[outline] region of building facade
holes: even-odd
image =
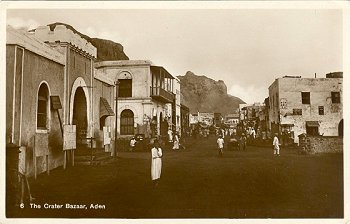
[[[236,127],[239,122],[239,115],[238,113],[236,114],[227,114],[225,117],[225,119],[224,124],[229,126],[233,128]]]
[[[269,87],[269,127],[272,132],[282,133],[284,132],[289,133],[296,144],[298,141],[298,135],[305,133],[312,135],[335,136],[339,136],[343,135],[343,96],[343,81],[342,76],[338,75],[334,77],[332,74],[325,76],[328,78],[310,78],[292,77],[288,76],[276,79]]]
[[[198,112],[198,122],[203,123],[208,126],[210,126],[214,125],[214,113],[202,112]]]
[[[63,92],[60,87],[62,87],[64,82],[65,66],[65,59],[63,55],[48,46],[36,38],[26,32],[7,27],[6,52],[6,143],[13,143],[21,147],[20,157],[21,157],[20,165],[25,173],[34,174],[34,157],[38,157],[36,161],[37,171],[42,172],[48,168],[52,169],[62,164],[62,138],[57,111],[51,109],[51,96],[57,96],[63,99]],[[35,143],[41,137],[46,145],[44,149],[35,148]]]
[[[174,77],[174,83],[173,81],[174,89],[173,93],[174,91],[175,96],[174,100],[172,104],[172,123],[175,130],[180,136],[182,133],[182,127],[183,121],[182,123],[181,108],[181,87],[180,80],[176,77]]]
[[[186,106],[182,104],[181,105],[181,110],[180,108],[181,118],[181,135],[185,135],[183,134],[189,135],[190,129],[189,131],[190,123],[190,117],[189,108]]]
[[[112,117],[114,113],[110,106],[114,99],[113,90],[113,82],[104,77],[95,77],[93,73],[93,63],[96,57],[97,49],[80,36],[64,26],[59,25],[54,27],[43,26],[29,32],[16,30],[10,27],[7,28],[6,61],[7,92],[6,97],[8,103],[6,108],[7,124],[6,135],[7,143],[14,143],[22,148],[20,165],[29,176],[56,168],[70,162],[74,163],[74,153],[83,149],[79,146],[86,144],[87,138],[95,139],[93,146],[97,148],[102,148],[107,136],[102,129],[110,130],[109,126],[113,123]]]
[[[181,98],[177,97],[176,90],[180,91],[179,86],[175,84],[176,80],[166,69],[160,66],[154,66],[150,61],[138,60],[132,60],[128,61],[103,61],[95,64],[95,71],[96,75],[107,77],[115,82],[119,81],[117,120],[118,125],[117,130],[119,138],[129,138],[135,134],[143,134],[147,137],[160,136],[166,136],[169,129],[180,130],[180,102],[176,102]]]

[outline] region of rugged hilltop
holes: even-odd
[[[118,43],[116,43],[112,41],[98,38],[92,38],[84,34],[83,34],[76,30],[70,25],[64,23],[56,22],[57,23],[50,24],[48,25],[52,31],[58,25],[63,25],[67,27],[67,29],[69,29],[76,33],[88,41],[97,48],[97,61],[110,60],[129,60],[129,57],[124,53],[124,49],[122,45]]]
[[[220,80],[216,81],[205,76],[197,76],[192,72],[188,71],[184,76],[176,76],[180,79],[181,85],[181,92],[184,100],[183,104],[189,107],[190,113],[205,112],[217,112],[223,114],[227,114],[232,113],[238,108],[240,103],[244,103],[244,101],[237,97],[227,94],[227,87],[224,82],[225,81]]]

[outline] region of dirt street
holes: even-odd
[[[216,148],[216,137],[205,139],[192,140],[185,150],[174,151],[164,149],[162,177],[158,188],[153,187],[150,178],[150,152],[119,152],[120,158],[107,165],[99,166],[85,166],[71,167],[66,170],[59,168],[51,172],[50,177],[45,174],[40,175],[36,181],[31,180],[33,194],[36,199],[34,204],[30,205],[26,203],[24,208],[14,212],[15,217],[59,217],[66,218],[73,217],[100,218],[104,217],[115,218],[268,218],[343,218],[343,154],[298,155],[295,150],[281,148],[281,157],[274,157],[271,148],[249,146],[247,151],[235,151],[225,150],[223,158],[219,158]]]

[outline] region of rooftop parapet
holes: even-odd
[[[64,65],[65,63],[65,59],[64,55],[60,53],[56,50],[51,48],[43,42],[40,39],[28,34],[28,32],[22,30],[18,30],[11,27],[12,26],[7,26],[6,39],[6,44],[12,44],[20,46],[32,52],[56,62]]]
[[[326,78],[343,78],[343,72],[334,72],[326,74]]]
[[[45,42],[54,43],[61,42],[70,44],[95,58],[97,57],[97,48],[95,47],[89,42],[78,34],[74,33],[74,32],[63,25],[58,25],[53,29],[55,30],[51,31],[49,26],[39,26],[38,28],[31,32],[34,36],[40,39]]]
[[[102,61],[94,63],[95,68],[110,67],[115,67],[132,66],[150,66],[154,64],[151,61],[147,60],[117,60],[115,61]]]

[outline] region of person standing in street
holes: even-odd
[[[168,131],[168,139],[169,143],[172,143],[173,141],[173,132],[171,128],[169,128]]]
[[[240,150],[245,151],[246,150],[247,140],[246,136],[243,132],[240,138]]]
[[[225,131],[222,127],[221,132],[222,133],[220,133],[223,139],[225,136]]]
[[[276,132],[274,135],[273,143],[274,151],[274,155],[276,156],[280,156],[280,151],[279,153],[280,149],[280,145],[278,137],[278,135]]]
[[[136,140],[135,137],[132,137],[131,141],[130,139],[130,151],[134,151],[135,149],[136,144]]]
[[[221,134],[217,140],[217,143],[218,147],[219,157],[222,157],[223,155],[224,141],[223,136],[222,138]]]
[[[178,133],[175,133],[173,140],[173,150],[179,150],[179,137]]]
[[[251,136],[254,140],[256,137],[256,133],[254,128],[252,128],[251,131]]]
[[[160,147],[158,140],[156,140],[155,139],[153,148],[151,150],[152,159],[151,166],[151,178],[155,187],[159,185],[158,184],[161,174],[162,163],[162,159],[163,153],[162,155],[162,150]]]

